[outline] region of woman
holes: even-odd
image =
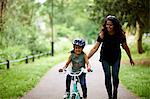
[[[126,42],[125,32],[123,31],[118,19],[114,16],[109,15],[109,16],[106,17],[105,22],[103,26],[103,28],[99,35],[97,39],[97,41],[93,48],[91,50],[88,55],[88,58],[90,58],[98,49],[101,43],[102,43],[100,54],[100,60],[102,63],[103,68],[105,76],[105,84],[107,91],[109,99],[117,99],[117,92],[119,81],[119,72],[121,57],[121,53],[120,44],[126,52],[130,60],[131,65],[134,65],[134,63],[131,56],[129,48]],[[113,84],[113,95],[112,92],[111,74],[112,72]],[[110,69],[110,66],[112,66],[112,69]]]

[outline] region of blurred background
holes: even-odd
[[[72,40],[75,38],[81,38],[85,39],[87,44],[94,44],[104,22],[105,17],[109,14],[114,15],[119,19],[126,34],[128,44],[131,50],[132,56],[135,61],[138,70],[134,70],[132,71],[144,70],[137,73],[139,76],[146,74],[140,78],[135,83],[139,82],[140,85],[137,86],[140,91],[136,92],[137,89],[128,87],[130,89],[134,90],[136,94],[142,97],[149,97],[150,84],[150,80],[149,76],[150,72],[149,65],[150,67],[150,1],[148,0],[0,0],[0,62],[3,62],[7,60],[13,60],[21,58],[30,55],[36,54],[40,52],[46,52],[50,51],[52,56],[58,58],[63,57],[65,60],[65,55],[57,57],[62,53],[64,54],[69,52],[72,48]],[[123,57],[122,61],[123,65],[129,64],[128,57],[123,50]],[[0,66],[0,74],[7,75],[8,71],[4,70],[2,66]],[[124,84],[128,86],[128,82],[126,82],[126,77],[121,73],[121,79],[125,82]],[[6,89],[7,85],[5,86],[1,84],[0,88]],[[5,91],[1,93],[1,97],[5,97]],[[24,91],[21,91],[20,94],[17,94],[16,97],[21,96]],[[2,80],[3,76],[0,79],[3,84],[7,82]],[[127,77],[131,78],[130,77],[130,73],[126,73]],[[145,89],[141,92],[142,88],[145,83]],[[56,59],[52,60],[56,62]],[[141,93],[146,93],[144,95]],[[129,71],[126,67],[127,71]],[[23,90],[27,88],[25,87]]]
[[[149,4],[149,0],[1,0],[0,3],[0,63],[8,59],[14,59],[22,57],[29,54],[35,53],[39,51],[43,52],[46,51],[53,50],[57,53],[67,47],[66,42],[70,43],[73,39],[77,37],[84,38],[89,45],[95,42],[98,34],[101,29],[104,22],[104,19],[108,14],[115,15],[120,21],[126,34],[127,38],[130,38],[129,42],[133,42],[136,51],[141,54],[146,51],[148,51],[147,44],[149,44],[149,26],[150,22],[149,20],[150,14],[149,8],[150,8]],[[143,38],[148,39],[144,42]]]

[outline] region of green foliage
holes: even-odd
[[[56,54],[61,53],[59,52],[66,54],[64,53],[70,52],[73,48],[72,43],[73,42],[66,38],[59,38],[59,40],[58,38],[59,42],[56,42],[55,45],[55,52]]]
[[[128,44],[130,49],[133,60],[138,60],[142,61],[144,59],[150,59],[150,42],[149,44],[150,40],[149,42],[150,38],[148,37],[143,37],[142,41],[143,39],[143,45],[142,43],[143,47],[143,48],[145,52],[142,54],[138,54],[137,51],[136,44],[135,46],[134,42]],[[127,54],[126,53],[122,48],[122,59],[125,60],[129,60]]]
[[[70,27],[67,27],[66,24],[61,24],[63,25],[56,25],[55,29],[56,27],[56,32],[58,37],[65,37],[70,39],[71,40],[74,38],[79,37],[83,37],[83,34],[78,32],[80,31],[77,30],[76,31],[74,26]]]
[[[10,60],[12,60],[24,57],[30,54],[31,54],[29,50],[24,48],[24,46],[20,46],[14,45],[16,46],[10,46],[4,49],[6,50],[2,51],[1,56],[1,60],[2,58],[1,62],[5,61],[9,59]]]
[[[149,14],[148,13],[150,8],[149,3],[149,1],[147,0],[94,0],[94,4],[89,6],[91,7],[89,8],[93,9],[89,11],[91,11],[90,15],[93,20],[98,23],[100,23],[104,20],[101,19],[101,17],[105,17],[106,15],[111,14],[116,16],[120,19],[122,23],[127,22],[128,22],[128,26],[134,26],[135,28],[136,24],[136,21],[140,22],[141,23],[142,23],[144,30],[145,28],[145,32],[147,31],[148,33],[149,22],[147,21],[149,17]]]
[[[46,2],[42,4],[40,3],[35,2],[35,0],[20,0],[22,1],[14,0],[10,0],[12,1],[8,1],[6,7],[5,16],[3,19],[4,22],[3,27],[3,31],[1,31],[0,38],[0,49],[2,52],[1,61],[7,59],[14,59],[22,57],[28,53],[30,53],[40,51],[42,52],[51,50],[51,46],[50,43],[52,40],[51,26],[52,18],[53,18],[54,42],[54,44],[60,43],[59,38],[60,37],[65,37],[71,41],[75,38],[79,37],[89,41],[90,43],[94,38],[94,41],[98,33],[97,29],[98,27],[97,25],[89,20],[88,13],[87,8],[88,10],[88,5],[92,2],[91,0],[87,1],[88,0],[70,0],[72,1],[64,0],[53,0],[53,17],[52,16],[52,0],[46,0]],[[24,48],[24,51],[19,51],[19,49],[21,49]],[[15,50],[15,46],[17,50],[13,52],[12,50]],[[54,45],[54,49],[56,48],[57,51],[57,47]],[[14,16],[16,17],[11,17]],[[22,52],[21,54],[19,53]]]
[[[42,51],[40,52],[48,51],[50,50],[49,41],[42,36],[40,35],[43,35],[39,33],[36,22],[37,21],[39,5],[34,3],[34,1],[28,0],[21,1],[13,0],[14,1],[9,1],[6,6],[7,10],[5,11],[5,15],[4,19],[5,23],[4,22],[3,28],[4,28],[0,35],[0,40],[1,60],[0,60],[1,62],[6,60],[7,59],[11,60],[14,59],[20,58],[30,54],[34,51]],[[14,16],[16,17],[11,17]]]
[[[97,29],[97,25],[96,25],[89,20],[87,9],[88,6],[87,6],[90,1],[84,0],[70,0],[72,1],[64,0],[55,0],[54,3],[54,14],[53,12],[54,17],[53,19],[54,21],[54,28],[58,34],[58,36],[63,36],[68,37],[69,34],[69,39],[71,39],[75,36],[84,37],[82,38],[88,39],[85,37],[90,36],[91,38],[89,39],[95,39],[92,37],[95,37],[95,30]],[[51,9],[51,0],[47,0],[47,4],[46,2],[45,4],[49,9]],[[49,16],[50,15],[53,13],[51,12],[49,12]],[[93,33],[92,35],[88,33],[88,32]],[[72,33],[69,32],[73,31],[72,32]],[[63,31],[64,29],[64,33]],[[55,36],[57,36],[56,34]],[[85,3],[86,2],[88,3]],[[65,29],[66,28],[68,29]]]

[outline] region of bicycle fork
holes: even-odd
[[[76,79],[76,77],[73,78],[75,80],[73,80],[73,89],[72,89],[72,94],[71,94],[71,97],[75,97],[73,99],[80,99],[80,94],[77,87],[77,82],[78,82],[78,79]],[[72,98],[71,98],[72,99]]]

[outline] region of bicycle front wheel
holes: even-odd
[[[76,99],[76,95],[75,94],[70,98],[72,99]]]
[[[72,96],[71,99],[81,99],[83,98],[79,96],[81,95],[76,95],[76,94]]]

